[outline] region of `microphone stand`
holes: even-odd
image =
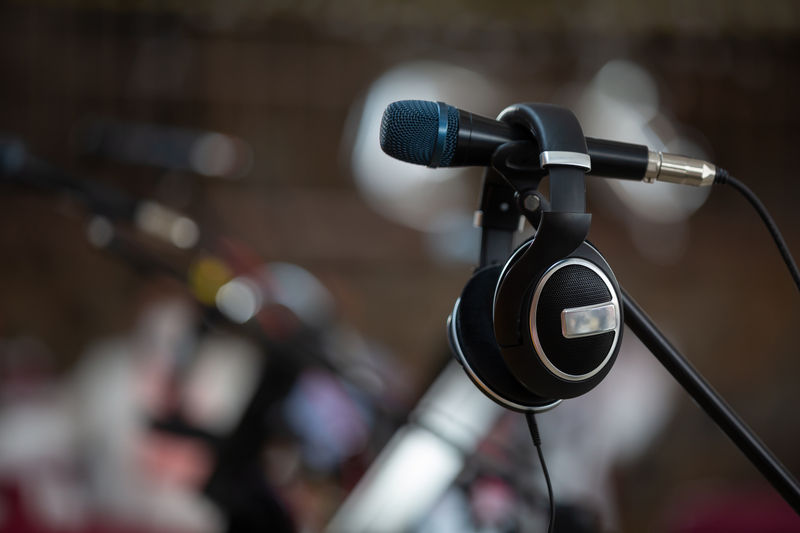
[[[799,516],[800,514],[800,484],[751,429],[680,352],[668,340],[631,296],[622,290],[624,321],[663,366],[770,483]],[[478,221],[484,230],[481,245],[481,265],[505,262],[513,234],[518,228],[520,215],[524,214],[535,228],[543,209],[547,209],[547,203],[538,192],[539,183],[547,171],[525,159],[531,149],[526,141],[515,141],[500,146],[493,155],[493,166],[486,169],[479,210],[480,217]],[[526,201],[535,197],[534,206],[528,206]]]
[[[622,293],[625,323],[636,335],[673,377],[740,450],[780,494],[796,513],[800,514],[800,484],[750,428],[679,351],[673,346],[631,296],[623,288]]]

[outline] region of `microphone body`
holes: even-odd
[[[108,219],[130,221],[139,230],[185,249],[195,246],[199,240],[199,228],[192,219],[168,207],[154,201],[136,198],[101,182],[76,178],[29,153],[24,143],[16,138],[0,136],[0,183],[10,183],[31,187],[46,192],[65,193],[83,203],[91,213]]]
[[[450,166],[486,166],[491,164],[491,157],[499,145],[512,141],[531,140],[531,134],[518,126],[478,115],[458,109],[459,123],[455,152]],[[632,179],[642,179],[647,170],[649,149],[643,145],[618,142],[587,137],[586,142],[592,166],[590,173],[596,175]]]
[[[84,123],[77,130],[75,137],[77,146],[82,153],[124,163],[148,166],[169,170],[186,171],[210,177],[237,178],[245,174],[252,165],[252,148],[240,138],[218,132],[195,130],[144,123],[131,123],[106,120],[92,120]]]
[[[440,102],[417,101],[411,100],[395,102],[389,105],[383,115],[380,138],[381,147],[388,155],[407,162],[434,167],[467,166],[490,166],[493,154],[499,146],[508,142],[529,140],[532,144],[531,155],[538,158],[539,150],[531,133],[520,126],[471,113]],[[590,175],[651,182],[656,180],[695,185],[711,185],[716,173],[714,165],[700,160],[654,151],[643,145],[586,137],[586,144],[591,163]]]

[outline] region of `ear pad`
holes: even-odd
[[[558,404],[560,400],[544,398],[533,393],[516,380],[506,366],[495,340],[492,319],[492,306],[495,288],[501,270],[501,266],[491,266],[477,271],[466,285],[448,321],[448,334],[452,350],[472,381],[490,398],[504,407],[518,411],[538,411],[548,409]]]

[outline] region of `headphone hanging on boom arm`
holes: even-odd
[[[448,337],[451,349],[473,382],[489,397],[505,407],[526,413],[551,409],[563,399],[579,396],[594,388],[610,370],[619,351],[623,321],[620,288],[609,265],[597,249],[586,241],[592,216],[585,212],[585,174],[591,167],[581,126],[570,110],[546,104],[518,104],[505,109],[497,119],[526,128],[539,146],[538,161],[530,161],[530,141],[505,142],[492,155],[493,169],[487,169],[481,198],[480,223],[482,230],[481,261],[448,317]],[[511,252],[511,239],[521,213],[536,229],[535,235]],[[543,177],[550,177],[550,203],[537,190]]]

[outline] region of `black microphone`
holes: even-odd
[[[249,171],[253,158],[251,146],[242,139],[223,133],[164,126],[145,123],[133,123],[97,119],[85,121],[78,127],[74,136],[78,148],[82,153],[120,162],[180,171],[187,171],[210,177],[239,178]]]
[[[431,167],[478,166],[490,166],[493,152],[502,144],[514,141],[529,140],[533,142],[532,152],[538,155],[538,148],[530,132],[519,126],[467,112],[444,103],[418,100],[405,100],[391,103],[384,112],[380,130],[380,144],[385,153],[399,160]],[[715,166],[703,160],[649,150],[648,146],[586,137],[586,143],[591,162],[590,174],[601,176],[650,182],[663,181],[700,186],[711,185],[717,172]]]
[[[31,154],[23,142],[17,138],[0,135],[0,184],[7,183],[30,187],[46,192],[65,193],[84,204],[91,213],[113,220],[123,220],[132,222],[137,229],[168,242],[180,248],[193,248],[199,240],[199,230],[197,224],[190,218],[168,207],[154,201],[132,197],[124,192],[100,182],[77,178]]]

